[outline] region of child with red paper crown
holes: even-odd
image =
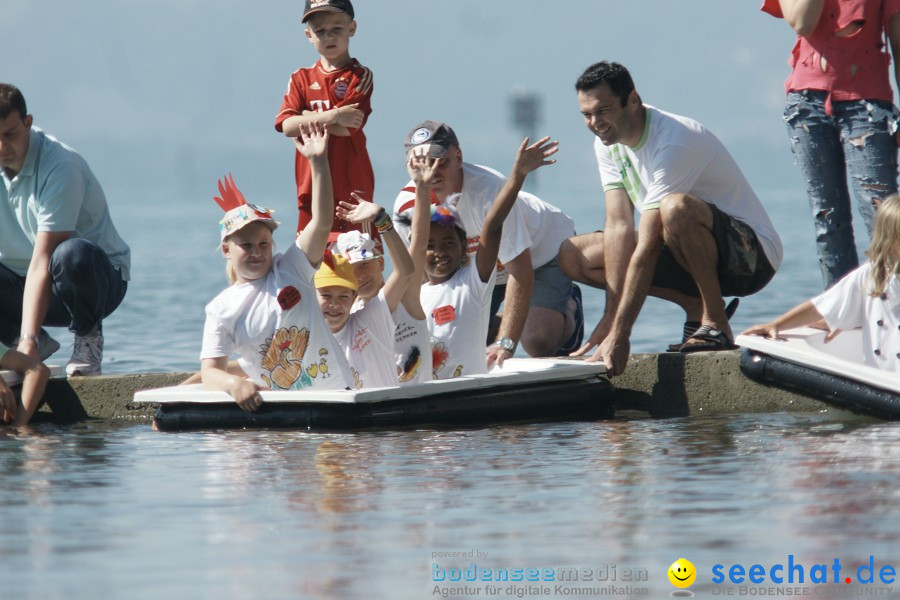
[[[429,281],[421,286],[421,303],[427,317],[433,345],[433,373],[436,380],[488,372],[484,342],[487,336],[491,298],[496,276],[496,266],[503,224],[512,209],[518,194],[528,174],[541,166],[556,163],[550,157],[557,152],[558,143],[545,137],[530,146],[527,137],[519,147],[511,173],[492,204],[483,224],[473,264],[467,264],[467,239],[454,207],[458,197],[450,196],[445,203],[431,207],[431,221],[425,257],[425,272]],[[421,145],[409,151],[414,164],[433,154],[429,145]]]
[[[221,225],[222,251],[228,262],[227,271],[232,284],[207,305],[201,357],[201,378],[207,388],[227,391],[244,410],[254,411],[262,404],[260,389],[346,389],[350,380],[349,369],[343,353],[325,322],[317,301],[313,280],[317,267],[322,261],[333,219],[333,195],[327,155],[328,134],[323,127],[313,124],[301,130],[295,146],[309,162],[312,170],[312,218],[284,254],[273,255],[272,231],[278,226],[269,210],[248,204],[230,177],[218,183],[221,197],[213,198],[225,212]],[[227,364],[232,353],[238,356],[238,369]]]

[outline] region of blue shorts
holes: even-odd
[[[530,306],[548,308],[565,315],[568,311],[568,304],[571,294],[572,280],[562,272],[558,265],[556,258],[534,270],[534,284],[530,302]],[[506,290],[506,284],[496,285],[493,292],[490,315],[496,314],[504,298]]]

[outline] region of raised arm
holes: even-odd
[[[429,157],[421,148],[417,148],[410,156],[407,165],[408,172],[416,187],[415,198],[408,250],[413,263],[413,270],[409,284],[402,300],[404,307],[414,319],[426,319],[420,300],[420,289],[425,277],[425,260],[430,228],[431,206],[431,182],[440,159]]]
[[[306,255],[311,264],[316,265],[321,261],[327,244],[328,237],[334,222],[334,202],[332,182],[327,154],[328,134],[326,129],[316,124],[312,124],[307,128],[300,128],[300,135],[295,140],[295,144],[300,153],[308,159],[311,167],[312,181],[312,217],[307,226],[300,232],[297,242]]]
[[[518,149],[512,170],[509,176],[487,214],[480,236],[480,240],[475,259],[476,267],[482,281],[487,281],[495,267],[499,250],[503,223],[509,214],[528,174],[541,166],[555,164],[555,159],[548,158],[558,151],[558,142],[551,141],[548,135],[529,146],[529,138],[525,139]]]
[[[394,228],[390,218],[385,209],[374,203],[363,201],[356,193],[350,193],[357,204],[341,201],[337,209],[338,215],[343,219],[353,223],[372,222],[378,229],[390,255],[393,269],[384,286],[383,290],[390,312],[394,311],[404,295],[413,270],[413,262],[402,239]]]
[[[815,29],[822,15],[825,0],[778,0],[783,16],[790,26],[795,30],[797,34],[804,37],[810,35]]]

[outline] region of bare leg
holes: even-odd
[[[670,249],[675,258],[692,276],[700,292],[702,304],[701,324],[713,326],[726,333],[729,338],[734,338],[724,308],[724,303],[717,275],[717,264],[718,258],[716,242],[712,234],[713,218],[712,212],[705,202],[688,195],[673,194],[664,198],[660,207],[660,215],[662,219],[664,242]]]
[[[597,288],[606,289],[606,283],[603,254],[603,231],[571,237],[561,245],[558,259],[558,263],[563,272],[575,281]],[[685,311],[687,321],[700,321],[703,311],[703,305],[700,298],[686,295],[675,290],[664,288],[651,287],[648,293],[652,296],[674,303]]]
[[[574,329],[574,315],[569,310],[565,315],[549,308],[532,306],[529,310],[521,339],[522,348],[532,357],[554,356],[558,348],[571,336]]]
[[[557,260],[560,269],[575,282],[602,289],[606,289],[606,282],[603,253],[603,231],[575,236],[568,239],[561,244]]]

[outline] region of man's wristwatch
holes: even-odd
[[[494,345],[511,353],[514,353],[516,347],[516,343],[512,339],[508,337],[500,337],[495,341]]]

